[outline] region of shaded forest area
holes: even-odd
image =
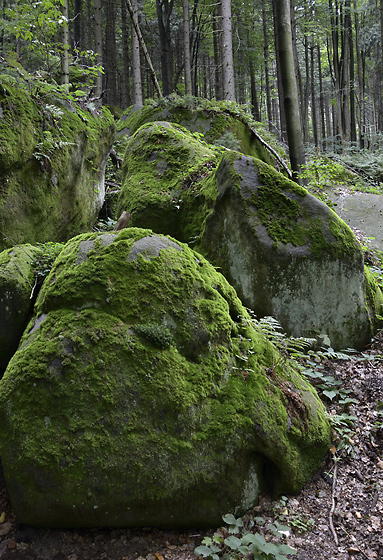
[[[318,150],[380,149],[383,126],[382,73],[383,0],[319,0],[311,1],[283,0],[240,2],[225,0],[213,4],[204,0],[176,2],[169,0],[138,2],[134,0],[80,0],[40,1],[24,0],[17,2],[2,0],[0,8],[0,62],[2,71],[17,70],[19,64],[28,71],[70,86],[73,91],[92,97],[102,97],[102,102],[117,108],[124,108],[157,95],[188,94],[198,97],[235,100],[245,105],[257,121],[261,121],[282,140],[286,140],[286,120],[282,98],[280,53],[277,48],[282,35],[277,26],[277,15],[288,6],[291,14],[294,64],[301,114],[301,128],[305,145]],[[132,26],[130,12],[134,16],[136,27]]]

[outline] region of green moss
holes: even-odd
[[[61,241],[90,228],[96,218],[99,209],[96,202],[105,157],[114,133],[114,121],[109,112],[103,108],[97,113],[75,106],[64,94],[53,93],[36,96],[29,93],[27,88],[11,86],[3,75],[0,79],[0,101],[3,112],[0,121],[0,175],[3,187],[0,203],[0,229],[18,243],[28,242]],[[0,249],[9,246],[12,242],[1,240]]]
[[[42,288],[36,306],[37,318],[32,321],[0,384],[0,448],[8,487],[23,488],[21,519],[35,506],[40,490],[44,493],[44,504],[50,504],[50,495],[59,497],[61,523],[68,524],[73,517],[73,503],[80,514],[97,504],[103,516],[92,524],[114,524],[105,512],[120,516],[130,508],[157,511],[171,503],[178,516],[186,497],[203,488],[198,508],[216,509],[216,491],[229,477],[234,486],[227,491],[230,499],[222,508],[237,505],[249,465],[267,460],[279,473],[277,490],[297,490],[319,463],[328,443],[329,429],[322,405],[305,381],[283,360],[257,327],[251,325],[247,314],[229,283],[204,259],[185,245],[145,230],[130,228],[115,234],[86,234],[73,239],[63,248]],[[49,523],[49,508],[45,505],[38,518]]]
[[[117,126],[119,132],[127,131],[131,134],[135,133],[145,123],[161,120],[181,124],[192,132],[202,134],[205,141],[211,144],[220,144],[220,139],[226,132],[230,132],[235,138],[239,145],[238,151],[251,156],[258,158],[273,166],[274,160],[270,153],[258,140],[251,131],[251,127],[257,129],[260,125],[252,120],[250,115],[239,106],[231,102],[219,102],[196,98],[173,96],[172,99],[157,103],[152,101],[146,102],[143,108],[137,111],[132,108],[127,109]],[[277,152],[281,152],[280,146],[276,145],[275,139],[271,137],[266,139]],[[260,135],[264,136],[267,132],[263,129]]]
[[[383,324],[383,296],[382,292],[369,268],[365,264],[364,270],[365,274],[364,293],[365,295],[366,309],[371,321],[371,332],[375,332],[378,328],[382,328]]]

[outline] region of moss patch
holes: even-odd
[[[0,106],[2,110],[0,121],[0,175],[2,184],[0,200],[0,230],[18,243],[28,242],[61,241],[92,227],[102,203],[103,195],[103,178],[105,159],[112,141],[115,125],[109,110],[101,109],[99,113],[72,104],[68,98],[55,92],[35,94],[30,91],[26,85],[12,83],[8,77],[2,76],[0,80]],[[12,241],[1,239],[0,248],[8,247]]]

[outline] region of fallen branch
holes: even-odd
[[[338,466],[337,459],[334,454],[333,458],[334,462],[334,469],[332,483],[332,503],[331,508],[329,514],[329,524],[336,546],[340,545],[339,544],[338,538],[333,524],[333,516],[335,509],[335,495],[337,479],[337,468]]]
[[[276,158],[279,163],[284,169],[288,175],[289,179],[293,180],[293,175],[291,171],[287,165],[275,150],[258,134],[254,128],[247,124],[247,125],[251,131],[255,136],[260,143]]]

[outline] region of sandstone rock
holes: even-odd
[[[312,388],[273,347],[247,313],[231,286],[204,258],[184,244],[144,229],[128,228],[117,233],[81,235],[66,244],[44,284],[36,304],[35,314],[0,383],[0,450],[8,491],[19,522],[48,527],[162,526],[216,526],[225,512],[240,514],[256,504],[260,493],[267,489],[276,492],[297,492],[319,466],[329,445],[330,431],[323,405]]]

